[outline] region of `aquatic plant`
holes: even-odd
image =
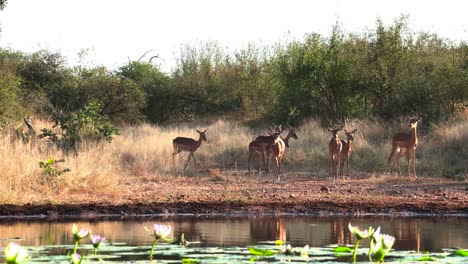
[[[172,242],[173,241],[169,238],[172,228],[170,225],[164,225],[154,224],[153,227],[153,231],[149,230],[148,228],[144,227],[149,233],[150,231],[150,236],[154,237],[154,239],[151,250],[149,255],[149,259],[152,260],[153,252],[154,254],[154,249],[160,239],[170,242]]]
[[[372,262],[371,256],[373,256],[377,262],[381,262],[383,261],[385,256],[391,249],[395,241],[395,237],[385,234],[374,234],[373,237],[370,242],[370,251],[371,253],[369,257]]]
[[[73,254],[76,254],[76,251],[80,240],[87,237],[89,234],[89,230],[88,230],[84,228],[78,229],[78,227],[75,223],[72,228],[72,230],[73,236],[75,241]]]
[[[7,264],[17,264],[29,259],[29,255],[26,249],[22,248],[20,245],[13,242],[11,242],[6,246],[5,251],[5,259]]]
[[[95,256],[96,254],[96,252],[100,245],[102,243],[106,242],[106,238],[99,235],[91,234],[91,240],[93,247],[93,252]]]
[[[373,235],[374,234],[374,230],[373,227],[369,227],[368,230],[361,230],[357,227],[352,226],[350,222],[348,225],[348,227],[351,233],[353,233],[356,239],[355,246],[354,244],[353,259],[354,263],[356,260],[356,256],[358,247],[360,240],[365,239]],[[380,232],[380,227],[376,230],[379,232]]]

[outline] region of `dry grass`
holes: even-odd
[[[78,199],[93,201],[99,195],[115,200],[124,192],[138,189],[137,185],[144,181],[157,179],[161,181],[186,177],[210,176],[220,180],[224,170],[245,170],[247,166],[248,143],[259,134],[264,134],[265,130],[255,130],[223,120],[219,120],[208,124],[195,126],[188,124],[171,127],[154,126],[147,124],[124,128],[111,144],[104,142],[97,145],[84,145],[78,155],[66,155],[46,142],[37,140],[26,144],[12,140],[10,136],[4,136],[0,141],[0,155],[2,159],[0,166],[0,203],[51,202],[72,202]],[[466,145],[468,138],[468,121],[466,117],[452,120],[442,124],[432,125],[429,134],[420,137],[420,144],[417,151],[417,171],[419,175],[446,176],[466,173],[468,156]],[[371,121],[348,120],[347,129],[358,129],[355,140],[354,152],[351,158],[351,171],[378,175],[385,171],[385,162],[390,150],[389,138],[395,131],[404,131],[404,125],[392,130],[387,128],[395,126]],[[327,145],[331,135],[314,121],[309,121],[296,129],[299,139],[290,141],[290,147],[285,154],[284,171],[323,175],[328,174],[328,160]],[[176,169],[172,164],[172,139],[178,136],[198,138],[195,128],[207,130],[206,134],[208,139],[195,154],[198,165],[196,169],[190,161],[184,176],[182,168],[187,158],[187,153],[178,154]],[[59,168],[70,168],[71,171],[55,177],[45,177],[42,170],[38,165],[38,161],[65,158],[65,163],[57,164]],[[51,125],[46,122],[36,123],[36,127],[45,127]]]

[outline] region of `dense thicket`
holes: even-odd
[[[375,117],[389,119],[412,114],[419,114],[427,121],[436,121],[453,115],[468,103],[468,47],[465,42],[453,43],[434,34],[411,32],[404,17],[387,26],[377,19],[375,29],[359,34],[344,34],[338,25],[334,26],[331,35],[327,37],[312,33],[299,40],[288,40],[271,47],[255,45],[250,45],[245,49],[229,52],[213,42],[183,46],[177,59],[177,64],[171,73],[164,73],[150,61],[132,61],[117,69],[68,67],[62,54],[46,51],[29,54],[0,48],[0,124],[16,120],[26,113],[47,115],[50,106],[63,111],[77,111],[92,101],[102,105],[102,112],[118,123],[133,123],[145,120],[156,123],[165,123],[221,115],[247,122],[269,121],[294,123],[310,117],[321,120],[324,126],[346,118]]]

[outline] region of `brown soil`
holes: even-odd
[[[233,172],[210,171],[201,176],[165,176],[132,178],[122,183],[123,191],[118,194],[90,194],[82,190],[77,190],[68,195],[62,195],[54,201],[49,197],[47,201],[20,205],[0,205],[0,216],[40,216],[53,217],[63,215],[72,215],[89,217],[112,214],[124,215],[143,214],[201,214],[226,213],[230,214],[249,213],[287,213],[320,214],[447,214],[468,215],[468,183],[464,181],[457,181],[440,178],[420,177],[412,180],[407,177],[362,175],[333,182],[325,177],[311,174],[291,173],[285,174],[280,183],[276,182],[273,176],[263,175],[250,175],[245,172]]]

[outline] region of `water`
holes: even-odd
[[[348,231],[348,223],[365,228],[369,226],[381,227],[382,232],[396,237],[394,249],[402,251],[431,252],[442,252],[447,248],[468,248],[468,218],[464,217],[358,217],[327,217],[299,216],[213,217],[178,216],[174,217],[143,217],[139,218],[84,220],[76,219],[65,219],[49,221],[39,220],[26,220],[20,221],[0,220],[0,247],[2,252],[4,247],[13,237],[17,243],[30,248],[43,247],[35,256],[48,255],[62,255],[70,251],[73,241],[71,230],[73,224],[91,229],[94,233],[106,237],[109,242],[101,251],[107,255],[111,255],[120,248],[129,253],[121,255],[115,261],[145,260],[153,239],[143,227],[151,228],[154,223],[172,225],[172,236],[177,236],[184,232],[186,240],[198,242],[189,246],[191,254],[201,254],[208,250],[228,250],[245,251],[247,246],[265,245],[269,241],[281,240],[289,242],[293,247],[302,247],[306,245],[319,248],[326,245],[335,244],[345,245],[354,243],[353,235]],[[180,264],[180,258],[176,256],[159,256],[163,259],[175,258]],[[171,246],[167,250],[178,250],[179,246]],[[82,247],[82,253],[90,252],[86,247]],[[168,245],[157,245],[161,248]],[[107,261],[114,261],[110,257]]]

